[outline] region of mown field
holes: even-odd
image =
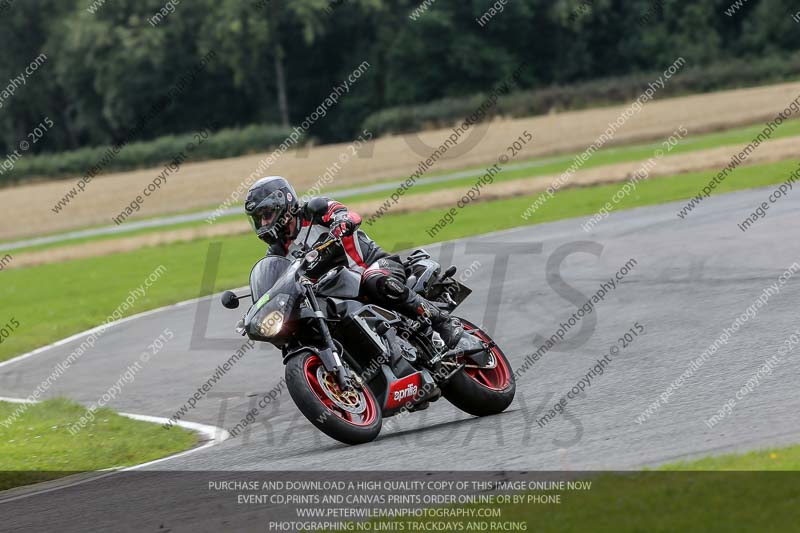
[[[650,175],[654,177],[723,167],[731,156],[763,130],[762,124],[710,134],[686,135],[666,152],[663,141],[602,149],[587,161],[565,187],[571,187],[624,180],[658,149],[668,154],[650,169]],[[248,232],[249,226],[242,215],[223,216],[211,227],[204,220],[174,224],[162,227],[144,228],[121,234],[111,234],[73,239],[55,243],[36,245],[15,250],[16,261],[8,267],[13,268],[121,252],[159,244]],[[518,196],[542,190],[573,163],[578,154],[566,154],[562,156],[512,162],[493,178],[491,186],[483,189],[478,200]],[[449,207],[486,172],[485,167],[474,167],[460,172],[464,177],[436,182],[437,174],[432,175],[430,182],[420,181],[406,192],[402,201],[391,209],[395,212],[422,211],[436,207]],[[752,154],[750,162],[771,161],[794,155],[794,137],[800,136],[800,120],[788,121],[773,133],[772,139]],[[334,189],[329,195],[340,200],[367,217],[387,198],[391,191],[378,191],[341,198]]]
[[[50,209],[68,192],[70,180],[27,185],[3,190],[3,208],[0,212],[0,238],[5,240],[108,223],[162,170],[158,168],[97,177],[62,213],[56,214]],[[665,138],[682,125],[694,134],[753,124],[772,117],[800,94],[800,82],[659,100],[648,103],[618,130],[614,139],[614,144],[627,144]],[[494,161],[523,130],[531,131],[536,141],[523,148],[520,159],[585,150],[625,110],[626,105],[522,119],[494,121],[479,135],[464,142],[480,139],[475,146],[463,154],[437,162],[433,171],[444,171],[483,165]],[[147,199],[136,217],[146,217],[215,206],[228,197],[258,166],[265,153],[249,156],[198,163],[185,163],[157,194]],[[449,129],[420,133],[417,137],[430,147],[413,147],[405,136],[389,136],[378,139],[359,157],[348,157],[329,187],[342,188],[410,174],[441,143],[451,134]],[[322,174],[349,151],[347,143],[285,153],[267,172],[286,175],[302,190],[312,187]]]

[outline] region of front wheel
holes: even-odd
[[[484,366],[478,366],[467,357],[458,357],[457,363],[466,363],[466,367],[441,388],[444,397],[459,409],[475,416],[487,416],[503,412],[512,402],[515,394],[516,386],[514,376],[509,363],[499,346],[496,345],[489,350],[489,363]],[[461,319],[465,331],[488,343],[492,343],[491,339],[482,329],[468,321]]]
[[[330,437],[341,442],[352,445],[365,443],[374,440],[380,432],[382,421],[381,411],[373,394],[367,386],[358,386],[352,390],[342,391],[338,385],[335,374],[326,371],[320,357],[315,353],[309,351],[294,356],[287,362],[285,371],[288,390],[294,402],[306,418],[316,427]]]

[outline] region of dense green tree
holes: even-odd
[[[319,34],[323,32],[328,0],[252,0],[245,2],[238,0],[222,0],[212,3],[211,10],[202,27],[200,40],[206,47],[221,51],[221,61],[229,67],[233,74],[236,85],[254,98],[262,101],[260,115],[268,119],[271,115],[270,111],[277,109],[279,120],[285,126],[290,124],[290,83],[287,72],[287,53],[291,40],[301,37],[305,45],[311,45]],[[270,92],[276,95],[274,99],[266,97]]]
[[[348,139],[356,134],[365,117],[384,108],[486,92],[521,64],[525,65],[519,88],[531,89],[660,70],[682,55],[689,65],[701,67],[725,60],[784,56],[800,49],[800,26],[790,15],[798,9],[788,0],[748,0],[738,12],[728,15],[732,0],[509,0],[502,6],[495,0],[436,1],[411,16],[422,0],[112,0],[93,4],[91,0],[17,0],[0,8],[0,91],[42,52],[49,59],[0,109],[0,147],[7,153],[47,115],[55,124],[35,150],[60,150],[192,131],[211,123],[227,128],[256,123],[298,124],[358,65],[368,60],[370,68],[326,118],[315,123],[310,133],[324,141]],[[128,140],[132,128],[210,51],[215,56],[184,89]],[[500,6],[503,10],[479,24],[480,16]]]
[[[75,147],[79,144],[78,128],[69,112],[63,91],[55,81],[56,62],[51,48],[46,43],[50,35],[57,31],[62,18],[75,10],[75,2],[68,0],[39,0],[35,2],[15,2],[0,14],[0,90],[4,90],[16,79],[24,73],[26,67],[41,54],[45,54],[47,60],[22,85],[14,90],[13,96],[3,100],[3,105],[0,109],[0,143],[6,147],[6,151],[12,151],[30,130],[31,125],[39,124],[47,115],[58,125],[48,137],[42,140],[42,144],[57,149]]]

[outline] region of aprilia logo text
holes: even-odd
[[[405,389],[399,391],[395,391],[393,397],[394,401],[399,401],[408,398],[412,397],[418,392],[418,387],[412,383],[408,385]]]

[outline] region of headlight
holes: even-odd
[[[272,311],[264,317],[259,326],[259,330],[261,335],[266,338],[277,336],[282,328],[284,319],[284,314],[280,311]]]

